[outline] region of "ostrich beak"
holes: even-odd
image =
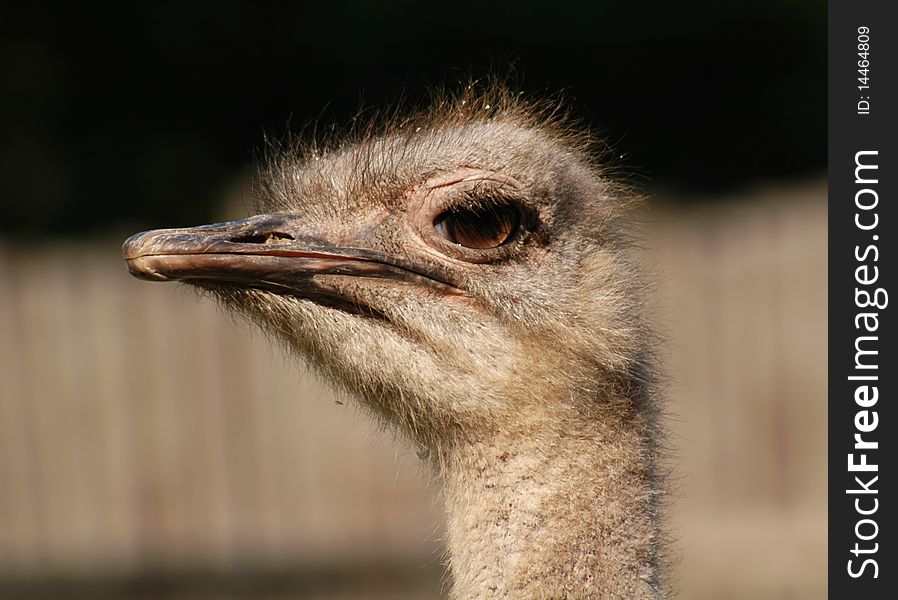
[[[445,292],[457,291],[454,285],[428,269],[423,269],[370,247],[364,239],[350,240],[348,245],[333,245],[325,240],[300,234],[296,217],[285,213],[273,213],[241,220],[181,229],[161,229],[139,233],[129,238],[123,245],[123,256],[132,275],[138,278],[153,281],[179,281],[198,284],[219,284],[265,289],[279,293],[313,297],[328,291],[315,281],[315,275],[332,274],[359,277],[380,277],[408,283],[425,284]]]

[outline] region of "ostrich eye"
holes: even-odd
[[[457,209],[444,212],[434,220],[434,228],[443,238],[455,244],[471,249],[489,249],[498,247],[513,240],[518,233],[521,226],[521,212],[516,206],[509,204],[497,204],[467,209]]]

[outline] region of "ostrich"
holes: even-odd
[[[454,598],[660,598],[659,480],[655,466],[658,437],[649,331],[643,322],[640,299],[643,291],[629,255],[625,211],[635,195],[611,180],[594,155],[592,139],[553,103],[530,101],[499,87],[469,89],[438,100],[430,110],[354,130],[344,139],[318,146],[276,148],[261,175],[260,215],[228,223],[141,232],[126,241],[122,250],[131,274],[145,280],[185,282],[202,289],[278,338],[330,379],[426,450],[445,505],[449,567]]]

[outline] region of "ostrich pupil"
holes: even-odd
[[[442,213],[434,222],[435,229],[442,237],[455,244],[472,249],[489,249],[498,247],[512,240],[518,232],[521,220],[520,212],[512,205],[501,205],[459,210],[452,210]]]

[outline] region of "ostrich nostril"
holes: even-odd
[[[295,239],[292,235],[283,232],[274,231],[270,232],[265,232],[249,234],[235,237],[229,240],[234,243],[251,244],[272,244],[287,243]]]

